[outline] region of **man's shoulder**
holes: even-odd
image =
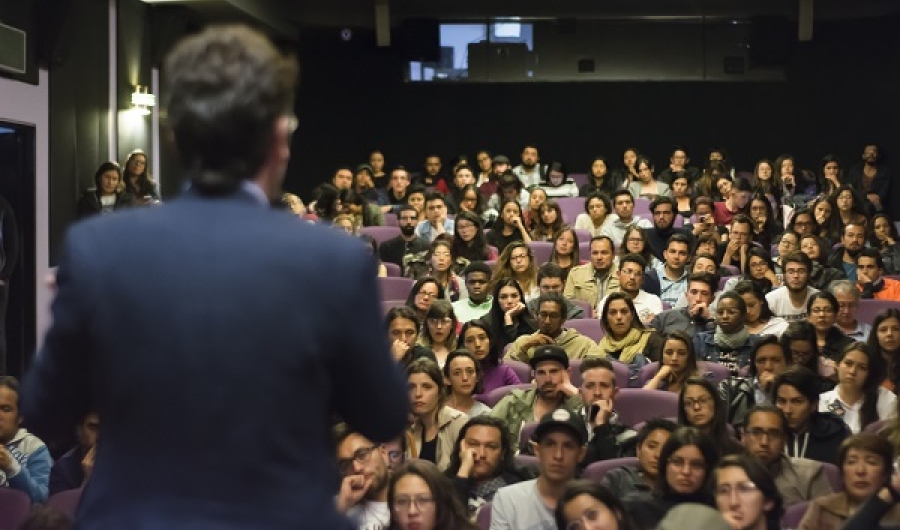
[[[502,487],[498,489],[495,495],[495,502],[497,499],[518,500],[522,500],[523,498],[536,496],[534,495],[537,478],[525,481],[519,482]]]

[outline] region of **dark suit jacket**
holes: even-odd
[[[344,529],[352,525],[333,509],[337,482],[330,428],[335,413],[376,443],[401,434],[409,411],[404,376],[390,357],[379,305],[373,261],[361,243],[326,227],[299,222],[286,212],[271,210],[245,190],[216,200],[189,192],[167,205],[96,217],[72,227],[63,245],[57,276],[58,291],[52,307],[53,323],[22,390],[22,410],[37,433],[69,430],[92,407],[102,419],[94,472],[84,492],[75,525],[80,529]]]

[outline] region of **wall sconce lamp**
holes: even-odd
[[[149,88],[138,85],[135,91],[131,96],[131,103],[134,111],[138,114],[144,116],[150,115],[151,113],[150,107],[156,106],[156,95],[149,93]]]

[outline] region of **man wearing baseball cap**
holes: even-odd
[[[513,390],[496,404],[490,415],[505,420],[511,441],[516,446],[523,423],[537,421],[549,412],[561,407],[576,410],[581,404],[578,388],[571,384],[568,373],[569,357],[561,347],[556,345],[543,345],[535,348],[533,356],[529,360],[534,379],[534,388]]]
[[[576,476],[579,463],[584,456],[587,439],[587,429],[580,415],[567,408],[559,408],[542,416],[531,441],[538,459],[539,477],[535,479],[500,488],[492,501],[491,530],[512,529],[555,529],[554,511],[567,483]]]

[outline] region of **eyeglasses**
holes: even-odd
[[[829,307],[820,307],[816,308],[812,308],[810,311],[811,314],[821,314],[825,315],[834,314],[835,312],[833,308]]]
[[[408,510],[411,506],[415,506],[417,510],[419,510],[434,504],[434,498],[430,496],[424,496],[411,497],[396,497],[393,504],[396,510],[404,511]]]
[[[713,400],[711,396],[704,396],[695,399],[693,398],[684,398],[684,404],[685,408],[692,409],[700,407],[705,407],[711,404]]]
[[[746,431],[747,434],[755,439],[760,440],[764,437],[767,437],[772,440],[779,440],[783,438],[784,434],[781,430],[775,429],[751,428]]]
[[[561,313],[557,312],[540,312],[536,315],[542,320],[547,319],[558,319],[562,317]]]
[[[433,293],[424,291],[419,291],[416,296],[425,298],[426,297],[431,298],[435,298],[439,295],[437,293]]]
[[[716,487],[715,494],[718,497],[731,497],[735,492],[740,497],[747,497],[755,494],[758,490],[757,486],[751,481],[743,481],[735,484],[721,484]]]
[[[749,267],[755,269],[764,268],[768,267],[766,263],[762,261],[759,262],[751,263],[750,262]]]
[[[434,327],[438,327],[448,326],[452,325],[453,321],[451,318],[445,318],[430,318],[426,320],[428,324]]]
[[[357,462],[364,465],[368,460],[373,451],[378,447],[376,446],[369,446],[371,447],[361,448],[354,452],[353,457],[346,459],[339,459],[337,462],[338,469],[342,475],[346,475],[352,472],[354,463]]]
[[[575,520],[570,522],[565,528],[565,530],[584,530],[587,528],[593,528],[596,523],[600,521],[602,513],[598,510],[594,509],[588,509]]]

